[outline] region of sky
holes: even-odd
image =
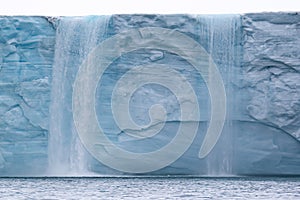
[[[300,0],[125,0],[75,0],[71,1],[63,0],[0,0],[0,15],[36,15],[59,16],[71,16],[94,15],[123,14],[143,13],[147,14],[151,13],[170,14],[180,13],[197,14],[240,14],[252,12],[289,11],[300,11]]]

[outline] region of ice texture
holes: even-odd
[[[299,138],[300,128],[300,58],[300,50],[299,46],[300,42],[300,17],[299,13],[256,13],[252,14],[247,14],[242,16],[243,46],[243,61],[242,65],[243,75],[243,84],[239,87],[244,100],[244,116],[238,123],[241,131],[235,138],[237,142],[235,147],[237,167],[236,172],[247,174],[299,174],[300,150],[300,142]]]
[[[300,31],[300,17],[298,13],[283,13],[281,14],[272,13],[268,14],[248,14],[243,17],[245,39],[244,48],[244,55],[245,79],[248,91],[251,95],[251,99],[247,108],[249,114],[255,121],[269,125],[281,130],[300,140],[300,80],[300,39],[299,35]]]
[[[47,153],[49,120],[50,86],[54,53],[55,35],[55,30],[45,17],[8,17],[2,16],[0,19],[0,172],[1,176],[16,175],[26,175],[41,174],[45,173],[47,166]]]
[[[147,41],[151,48],[138,48],[125,53],[120,52],[131,46],[125,42],[132,42],[139,46],[143,45],[143,40],[133,37],[122,35],[128,31],[141,30],[134,33],[147,36],[147,27],[154,31],[160,28],[161,33],[167,30],[170,37],[176,33],[181,34],[194,44],[201,44],[203,51],[212,56],[225,83],[225,87],[228,91],[228,121],[234,116],[231,108],[238,109],[237,105],[233,107],[230,103],[238,105],[238,98],[233,98],[233,83],[238,84],[240,51],[239,39],[240,35],[240,15],[216,16],[162,15],[114,15],[108,18],[100,16],[71,18],[61,18],[57,31],[55,59],[53,73],[52,93],[54,97],[51,108],[52,115],[49,145],[50,167],[53,173],[68,172],[76,175],[78,169],[83,169],[101,174],[123,174],[122,167],[133,164],[133,168],[127,167],[126,172],[149,172],[153,174],[230,174],[232,169],[231,162],[231,148],[224,149],[221,145],[216,145],[211,155],[204,159],[199,159],[198,155],[210,122],[211,104],[209,89],[205,81],[214,86],[217,81],[213,79],[213,71],[203,68],[201,74],[186,59],[195,53],[193,46],[185,46],[185,40],[181,41],[177,38],[169,38],[179,41],[170,42],[169,52],[166,44],[156,43],[166,36],[158,34],[157,39]],[[117,153],[109,153],[108,163],[114,160],[119,170],[95,159],[97,152],[93,157],[82,148],[74,122],[74,106],[72,99],[82,97],[85,102],[91,102],[94,97],[86,94],[93,86],[82,89],[76,89],[73,83],[84,59],[90,53],[89,49],[109,40],[113,45],[120,45],[123,47],[106,47],[93,57],[89,59],[92,65],[93,60],[104,54],[109,57],[115,54],[119,55],[103,73],[95,92],[95,109],[99,124],[112,145],[107,145],[101,138],[91,140],[99,143],[93,146],[103,148],[102,152],[109,152],[109,146],[117,146],[123,149],[132,156],[153,152],[166,146],[175,136],[180,127],[187,127],[188,131],[194,131],[192,127],[196,127],[196,136],[191,147],[181,153],[183,141],[178,143],[177,147],[168,154],[183,154],[180,158],[158,170],[152,171],[151,166],[155,163],[163,163],[170,158],[167,154],[158,154],[158,158],[154,161],[147,156],[134,162],[127,161],[121,152]],[[184,102],[190,103],[192,99],[181,100],[170,90],[171,86],[162,86],[152,81],[134,91],[127,106],[122,104],[123,100],[114,100],[117,94],[129,94],[138,82],[145,80],[149,77],[158,77],[156,81],[172,79],[170,81],[179,91],[188,89],[184,83],[189,83],[193,89],[189,94],[194,90],[201,114],[199,119],[194,120],[187,118],[187,120],[181,118],[182,113],[188,116],[192,113],[180,109]],[[231,146],[231,125],[227,121],[219,143]],[[87,114],[78,119],[85,127],[83,131],[94,126],[88,125],[90,113],[87,109],[82,107],[79,111]],[[167,70],[161,71],[160,67],[176,71],[182,75],[185,81],[172,83],[175,79]],[[130,117],[136,125],[125,127],[121,120],[126,118],[126,110],[121,108],[129,107]],[[126,86],[128,75],[133,80],[137,77],[145,77],[132,82],[131,86]],[[84,78],[84,82],[91,82],[95,72]],[[203,66],[208,66],[210,60],[203,55]],[[156,70],[147,70],[143,70],[143,66],[153,66]],[[138,167],[145,164],[149,168],[150,172]],[[116,44],[109,38],[120,39]],[[180,47],[172,49],[175,42]],[[94,65],[101,67],[101,60]],[[125,79],[124,84],[119,83],[120,79]],[[215,114],[220,115],[218,110],[214,110]],[[115,104],[120,108],[114,110]],[[160,116],[166,112],[165,118]],[[179,55],[182,47],[184,52]],[[101,51],[113,52],[106,54]],[[215,101],[223,98],[217,97]],[[222,51],[225,46],[227,51]],[[74,91],[78,92],[74,97]],[[87,138],[82,135],[81,139]]]
[[[83,146],[78,129],[79,124],[74,123],[74,105],[74,97],[74,90],[82,94],[85,101],[92,102],[90,97],[84,95],[89,88],[74,89],[78,71],[93,49],[112,38],[132,30],[140,29],[139,34],[146,38],[151,36],[145,34],[146,27],[161,28],[182,34],[203,47],[217,67],[223,82],[226,95],[226,116],[220,138],[210,153],[203,158],[199,157],[199,151],[212,121],[211,116],[214,105],[209,87],[214,81],[215,75],[211,70],[199,72],[187,59],[189,55],[194,55],[196,47],[186,48],[183,40],[181,46],[185,48],[182,54],[176,54],[180,49],[174,49],[174,53],[160,48],[150,48],[138,49],[122,54],[107,67],[97,85],[95,93],[95,111],[98,122],[106,136],[115,146],[139,155],[162,148],[172,141],[181,125],[189,127],[198,126],[197,133],[191,145],[178,159],[162,168],[154,171],[150,170],[147,174],[169,175],[174,174],[199,175],[300,175],[300,15],[296,13],[255,13],[240,15],[126,15],[71,17],[0,17],[0,176],[35,175],[90,175],[94,172],[98,175],[115,175],[126,174],[126,170],[116,170],[90,152],[88,145]],[[168,88],[152,82],[144,85],[133,92],[128,103],[130,118],[137,126],[125,126],[120,116],[114,117],[115,113],[124,114],[121,105],[115,111],[112,107],[117,103],[124,102],[117,99],[119,94],[126,96],[131,86],[125,80],[125,73],[131,79],[152,77],[163,80],[171,78],[168,70],[161,74],[159,67],[166,67],[181,73],[183,83],[174,86],[179,88],[188,83],[194,91],[199,107],[200,115],[198,120],[182,120],[181,100]],[[121,36],[120,49],[107,48],[105,51],[121,52],[129,46],[126,42],[141,42],[133,37]],[[110,150],[103,141],[98,141],[97,147],[106,153]],[[107,154],[113,160],[123,160],[121,154]],[[101,61],[101,52],[99,56],[89,58],[90,66],[94,65],[93,60]],[[123,166],[139,165],[135,159],[132,163],[126,162],[116,165]],[[203,56],[200,60],[205,67],[212,61]],[[86,112],[82,121],[87,124],[91,113]],[[169,157],[165,155],[158,158],[157,162],[166,161]],[[151,160],[142,160],[151,167]],[[155,66],[155,70],[149,72],[149,66]],[[91,77],[87,76],[84,81],[91,82]],[[177,148],[169,154],[179,153]],[[153,130],[159,130],[159,134],[153,134]],[[84,107],[79,107],[80,111],[85,112]],[[151,40],[149,45],[158,44]],[[142,131],[150,135],[144,136]],[[183,102],[192,101],[188,99]]]

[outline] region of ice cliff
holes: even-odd
[[[224,175],[253,175],[266,174],[287,175],[300,174],[300,15],[296,13],[256,13],[240,15],[125,15],[49,18],[44,17],[0,16],[0,176],[60,175],[115,174],[134,173],[161,174]],[[103,131],[104,137],[88,133]],[[89,109],[96,113],[91,114]]]
[[[47,150],[49,122],[49,111],[51,80],[52,66],[54,54],[55,35],[55,31],[52,25],[44,17],[7,17],[1,16],[0,21],[0,109],[0,172],[2,176],[10,175],[29,174],[35,173],[36,174],[43,173],[47,165]]]

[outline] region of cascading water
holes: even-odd
[[[38,16],[0,16],[0,176],[69,176],[137,174],[166,175],[176,174],[221,176],[226,175],[300,175],[300,122],[299,106],[300,92],[299,56],[300,52],[299,13],[253,13],[240,15],[122,15],[58,18]]]
[[[239,95],[235,89],[236,85],[241,85],[239,76],[241,77],[240,59],[242,55],[242,50],[240,46],[241,37],[240,20],[240,16],[225,15],[221,15],[217,17],[213,16],[208,16],[203,18],[199,18],[200,24],[204,24],[204,26],[199,28],[200,29],[199,36],[201,37],[206,36],[208,53],[212,56],[222,74],[222,78],[226,89],[226,119],[221,136],[218,143],[221,145],[216,145],[214,149],[208,157],[206,161],[207,165],[207,174],[213,176],[231,175],[234,174],[232,167],[233,153],[233,147],[234,143],[233,134],[236,130],[236,127],[232,125],[234,121],[238,120],[240,116],[237,115],[241,109],[241,105],[239,102]],[[210,76],[209,82],[214,82],[213,76]]]
[[[236,84],[238,72],[239,48],[238,47],[240,16],[195,16],[173,15],[168,16],[150,15],[122,15],[112,16],[61,18],[58,25],[56,40],[55,59],[53,70],[49,148],[49,173],[57,175],[86,175],[92,171],[105,174],[119,171],[133,173],[219,175],[227,175],[232,173],[231,163],[232,155],[232,128],[231,123],[233,119],[232,109],[239,109],[234,106],[236,100],[232,94],[232,84]],[[94,127],[95,119],[101,128]],[[93,134],[103,132],[105,136]],[[160,148],[159,152],[154,148]]]
[[[72,119],[71,121],[72,115],[72,87],[78,68],[87,55],[104,37],[107,27],[108,17],[94,17],[92,16],[83,18],[79,17],[68,17],[60,18],[57,30],[55,52],[55,59],[53,67],[52,94],[51,93],[52,99],[50,111],[51,115],[50,125],[49,148],[49,173],[58,175],[83,174],[87,173],[87,166],[86,153],[77,136]]]

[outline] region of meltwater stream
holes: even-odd
[[[50,125],[49,148],[49,173],[57,175],[83,174],[87,174],[87,165],[86,152],[78,138],[72,119],[72,86],[78,69],[80,65],[86,57],[89,52],[102,40],[106,30],[107,29],[108,17],[102,16],[104,17],[88,17],[82,18],[78,17],[66,18],[62,18],[58,23],[56,44],[55,47],[55,58],[53,68],[52,95],[52,102],[50,110],[51,116]]]
[[[285,175],[292,176],[300,174],[300,56],[299,13],[253,13],[237,15],[125,15],[69,17],[17,16],[0,16],[0,177],[31,176],[161,176],[171,175],[206,176]]]
[[[238,43],[240,39],[239,25],[240,17],[234,16],[138,15],[116,15],[112,16],[66,17],[59,19],[56,37],[55,58],[53,69],[49,147],[49,173],[53,175],[72,175],[85,176],[91,173],[104,174],[140,173],[145,174],[183,174],[210,175],[214,176],[235,174],[232,170],[232,133],[234,129],[232,122],[234,118],[233,111],[238,109],[237,98],[232,95],[234,84],[238,84],[240,47]]]

